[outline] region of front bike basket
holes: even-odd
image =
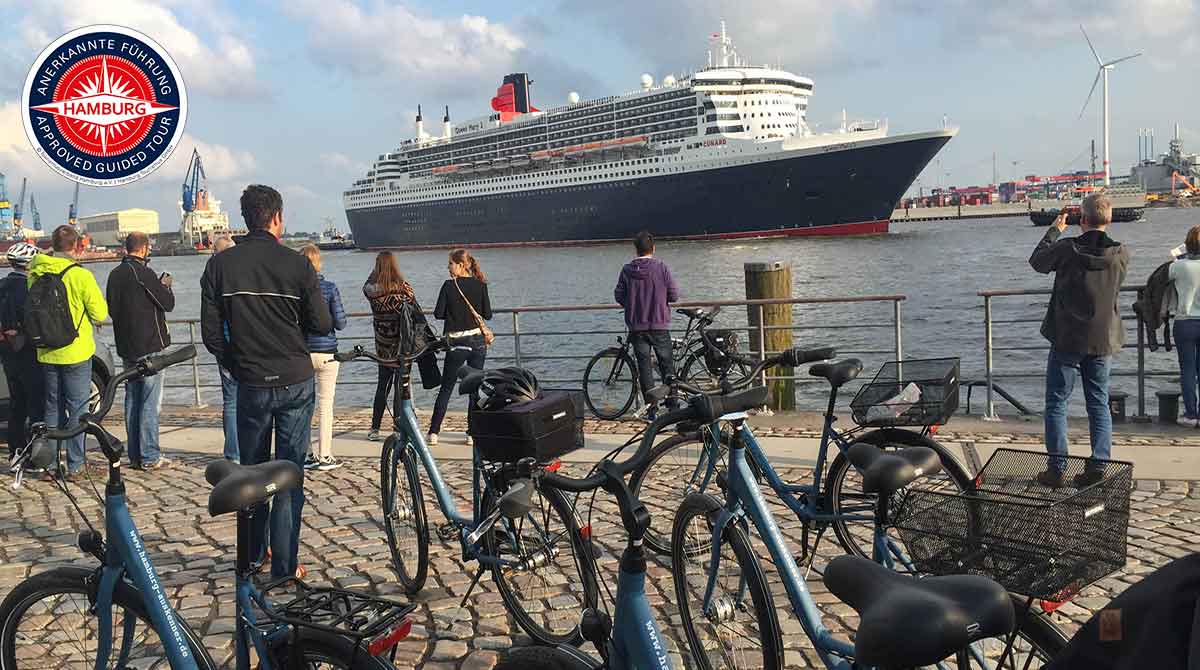
[[[999,448],[982,468],[971,490],[956,492],[929,489],[919,482],[906,489],[891,518],[917,571],[929,574],[981,574],[993,579],[1012,592],[1055,602],[1065,601],[1090,584],[1122,568],[1126,560],[1133,464],[1119,461],[1096,461],[1081,457],[1064,457],[1065,483],[1059,488],[1047,488],[1036,481],[1035,476],[1047,467],[1047,453]],[[1078,489],[1073,477],[1090,469],[1097,473],[1095,482]]]
[[[274,622],[315,629],[351,638],[357,643],[375,638],[391,631],[416,609],[415,605],[372,596],[356,591],[325,587],[313,587],[295,577],[286,577],[270,583],[262,589],[263,599],[273,605],[263,609],[266,616]]]
[[[939,358],[889,362],[883,365],[873,380],[862,386],[851,403],[852,418],[859,426],[926,426],[944,424],[957,409],[959,402],[959,358]]]

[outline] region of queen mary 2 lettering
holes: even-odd
[[[662,238],[703,239],[886,233],[895,203],[956,131],[948,129],[889,136],[884,122],[844,123],[834,132],[814,133],[805,117],[814,82],[784,70],[744,65],[722,27],[713,40],[709,66],[691,75],[656,82],[644,75],[640,91],[585,101],[572,92],[567,105],[543,111],[531,105],[529,77],[523,73],[506,75],[487,117],[453,125],[447,108],[439,135],[427,133],[418,107],[415,138],[378,157],[370,170],[343,194],[348,221],[358,248],[555,245],[622,240],[645,228]]]

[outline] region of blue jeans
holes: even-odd
[[[77,426],[79,417],[86,408],[91,389],[91,358],[81,363],[69,365],[43,364],[46,380],[46,396],[45,422],[48,428],[73,428]],[[85,448],[85,434],[80,435],[65,443],[68,473],[72,474],[80,472],[86,463]],[[65,445],[61,441],[56,445],[60,454]]]
[[[1177,319],[1174,324],[1174,334],[1180,369],[1180,377],[1184,407],[1184,417],[1190,419],[1200,419],[1200,401],[1198,403],[1197,380],[1200,375],[1200,319]]]
[[[1089,424],[1092,459],[1107,460],[1111,459],[1112,425],[1109,403],[1109,385],[1111,357],[1086,355],[1058,352],[1051,348],[1047,361],[1044,417],[1046,450],[1051,456],[1049,460],[1049,468],[1062,474],[1066,467],[1066,460],[1058,457],[1068,455],[1067,406],[1077,378],[1082,378]]]
[[[156,462],[160,456],[159,431],[159,413],[161,409],[163,386],[163,374],[155,374],[150,376],[128,381],[125,388],[124,408],[127,436],[127,449],[129,461],[133,466],[138,467]],[[126,362],[127,369],[137,363]]]
[[[236,462],[240,461],[240,455],[238,443],[237,407],[238,397],[238,381],[223,367],[218,366],[221,383],[223,404],[223,417],[224,446],[223,453],[225,458]]]
[[[651,348],[653,350],[660,376],[664,385],[670,383],[674,380],[674,367],[671,336],[669,331],[663,330],[650,330],[646,331],[631,331],[628,336],[633,347],[638,370],[639,384],[644,397],[651,389],[655,387],[653,373],[651,366]]]
[[[273,388],[254,388],[239,384],[237,421],[241,463],[251,465],[266,462],[273,458],[292,461],[302,468],[308,450],[315,399],[314,380],[310,379],[293,385]],[[269,504],[269,536],[272,553],[271,576],[275,578],[293,575],[297,569],[301,516],[305,501],[302,473],[301,484],[297,489],[276,495]],[[251,557],[264,557],[268,527],[268,504],[264,503],[255,507],[251,536]],[[274,436],[274,457],[270,448]]]
[[[458,373],[465,364],[477,369],[482,369],[485,363],[487,350],[482,334],[456,339],[451,342],[451,349],[446,353],[441,384],[432,415],[429,432],[435,434],[439,433],[452,393],[458,382]]]

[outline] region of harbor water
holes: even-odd
[[[1033,272],[1026,259],[1046,229],[1034,227],[1025,216],[952,222],[896,223],[885,236],[756,240],[737,242],[661,243],[657,255],[669,264],[686,301],[744,299],[743,263],[780,260],[791,264],[796,298],[898,294],[909,296],[901,306],[905,358],[960,356],[964,379],[984,378],[983,300],[976,293],[988,289],[1047,289],[1053,278]],[[633,253],[630,243],[584,247],[481,249],[476,254],[488,276],[493,307],[610,303],[618,271]],[[566,355],[585,357],[614,341],[624,324],[617,310],[521,314],[521,333],[548,331],[576,333],[556,336],[522,335],[521,350],[525,363],[552,386],[577,386],[587,360],[557,358]],[[870,376],[887,359],[893,343],[891,303],[803,305],[794,309],[796,346],[837,345],[845,355],[860,355]],[[1023,296],[995,300],[994,319],[1023,321],[995,326],[995,368],[1003,386],[1026,404],[1040,411],[1043,381],[1038,377],[1004,378],[1011,373],[1039,372],[1044,366],[1045,342],[1037,332],[1047,296]],[[1116,224],[1108,232],[1132,249],[1128,285],[1139,284],[1182,242],[1189,227],[1200,223],[1200,212],[1187,209],[1147,210],[1143,222]],[[374,262],[374,253],[337,251],[324,253],[324,275],[339,287],[347,312],[370,311],[360,289]],[[153,258],[152,268],[172,273],[177,300],[173,318],[199,318],[199,281],[207,256]],[[396,254],[423,307],[431,311],[445,276],[445,251],[411,251]],[[339,406],[368,406],[375,374],[367,364],[344,367],[337,396]],[[192,403],[191,372],[182,366],[168,377],[169,402]],[[352,319],[343,347],[370,342],[370,318]],[[1147,353],[1147,368],[1159,372],[1177,371],[1174,351]],[[801,406],[815,409],[826,391],[818,384],[801,384],[797,394]],[[511,363],[512,338],[500,337],[490,355],[491,365]],[[718,324],[731,327],[746,325],[746,308],[724,308]],[[1136,351],[1128,348],[1115,362],[1117,372],[1136,371]],[[1131,414],[1137,379],[1117,376],[1112,388],[1131,394]],[[1153,390],[1174,384],[1168,376],[1148,381],[1149,412],[1153,412]],[[512,331],[512,318],[505,313],[492,322],[498,334]],[[113,262],[89,265],[103,287]],[[200,369],[201,383],[216,384],[215,369],[208,365]],[[172,328],[176,344],[188,341],[187,325]],[[205,402],[216,402],[219,388],[203,389]],[[1129,343],[1137,342],[1133,321],[1126,323]],[[983,389],[976,389],[974,400],[978,413]],[[684,319],[676,317],[675,327],[682,330]],[[1082,413],[1081,398],[1073,412]],[[206,352],[201,362],[212,363]]]

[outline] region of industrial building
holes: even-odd
[[[155,238],[159,233],[159,217],[157,211],[145,209],[134,208],[82,217],[78,220],[80,229],[90,237],[93,246],[104,247],[113,247],[122,243],[127,235],[132,232],[142,232]]]

